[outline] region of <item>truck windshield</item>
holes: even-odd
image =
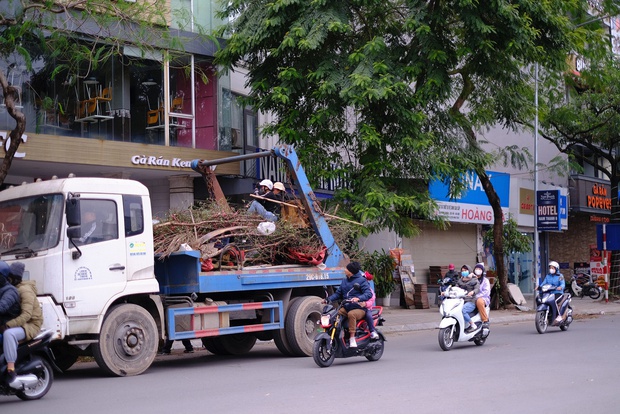
[[[12,254],[30,256],[39,251],[48,249],[57,245],[59,240],[64,202],[63,194],[48,194],[10,200],[0,202],[0,256]]]

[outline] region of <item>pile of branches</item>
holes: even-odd
[[[175,252],[188,249],[200,251],[202,261],[214,263],[215,270],[265,264],[276,265],[280,264],[309,263],[305,258],[319,258],[326,248],[311,227],[302,227],[282,219],[275,222],[275,231],[265,235],[258,230],[259,224],[265,220],[258,215],[249,213],[244,209],[223,208],[214,202],[207,202],[191,209],[172,211],[154,227],[154,241],[155,253],[158,257],[164,258]],[[351,224],[333,219],[330,223],[330,229],[339,246],[343,246],[351,235]],[[236,254],[230,255],[231,250],[235,250]],[[210,269],[203,266],[203,270]]]

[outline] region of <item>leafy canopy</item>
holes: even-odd
[[[569,16],[584,16],[588,2],[580,0],[467,0],[463,1],[367,0],[332,1],[322,0],[231,0],[222,14],[236,18],[221,32],[229,37],[226,47],[216,54],[216,62],[228,69],[242,65],[249,70],[248,84],[252,91],[249,103],[259,110],[275,114],[275,121],[265,126],[263,132],[286,143],[295,144],[312,179],[344,178],[347,184],[336,193],[336,201],[346,201],[350,213],[369,224],[368,229],[388,228],[408,237],[415,232],[414,218],[433,218],[435,207],[426,190],[427,181],[436,176],[447,180],[469,170],[483,171],[497,159],[497,154],[489,154],[481,149],[477,132],[496,124],[515,128],[515,119],[533,109],[524,101],[532,99],[529,72],[522,70],[535,62],[551,69],[564,69],[567,53],[585,40],[585,30],[575,31]],[[457,196],[465,185],[457,180],[452,186]]]

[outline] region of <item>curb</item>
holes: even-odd
[[[437,322],[424,322],[408,324],[385,325],[379,328],[382,333],[395,333],[412,331],[431,330],[437,329],[441,319],[438,314]],[[534,311],[527,311],[522,314],[496,317],[491,317],[489,321],[493,324],[508,324],[514,322],[534,321]],[[620,309],[608,311],[606,310],[585,310],[575,312],[574,316],[599,315],[611,315],[620,314]]]

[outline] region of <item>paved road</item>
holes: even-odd
[[[144,375],[126,378],[106,378],[93,363],[79,364],[57,380],[49,394],[41,401],[22,402],[15,398],[0,397],[0,411],[28,413],[86,413],[93,414],[130,411],[135,413],[200,412],[237,413],[241,412],[268,413],[367,412],[406,413],[478,413],[495,412],[521,414],[525,412],[574,413],[582,412],[617,413],[614,396],[620,376],[613,356],[617,354],[620,341],[619,317],[613,315],[577,319],[566,333],[554,328],[544,335],[537,334],[532,321],[495,325],[486,344],[480,348],[470,343],[459,343],[449,352],[440,351],[436,330],[389,333],[385,355],[379,362],[369,362],[362,358],[339,359],[329,368],[319,369],[310,358],[284,358],[272,343],[261,342],[249,355],[241,357],[219,357],[202,350],[190,355],[177,351],[170,356],[161,356]]]

